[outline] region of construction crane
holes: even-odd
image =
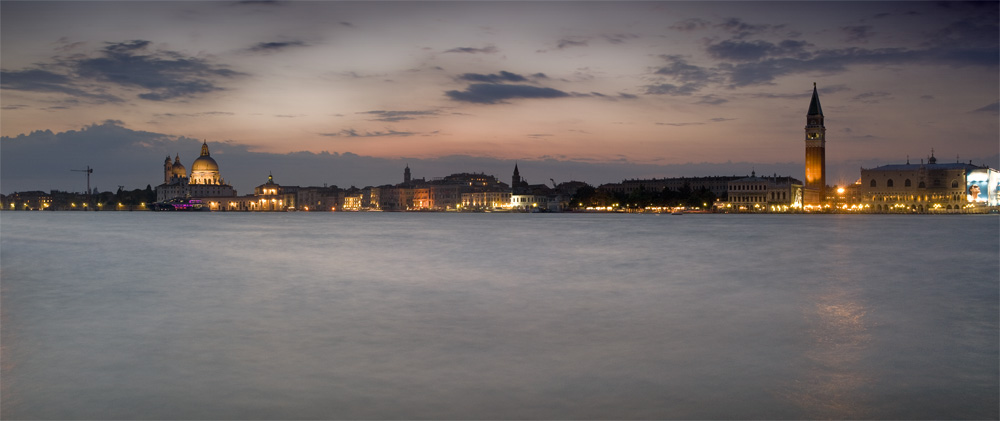
[[[88,164],[87,169],[83,170],[71,170],[69,171],[79,172],[83,172],[87,173],[87,193],[89,196],[91,192],[90,187],[90,174],[94,173],[93,172],[93,169],[91,169]]]

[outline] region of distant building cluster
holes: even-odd
[[[979,213],[1000,211],[1000,172],[988,167],[962,163],[938,163],[932,151],[926,162],[888,165],[862,170],[858,182],[848,186],[826,186],[825,143],[826,127],[815,83],[805,125],[805,182],[784,175],[758,176],[754,171],[748,176],[727,176],[630,179],[594,187],[579,181],[545,184],[531,184],[521,177],[518,165],[514,166],[510,184],[499,181],[495,176],[481,173],[459,173],[430,180],[413,178],[408,164],[403,171],[402,182],[397,184],[344,189],[333,186],[291,186],[278,184],[272,175],[251,194],[240,196],[221,176],[219,167],[205,141],[189,173],[177,154],[172,160],[168,155],[163,164],[163,183],[152,189],[98,193],[95,189],[84,194],[53,191],[46,193],[40,191],[22,192],[0,197],[2,210],[187,210],[238,211],[480,211],[503,212],[613,211],[636,212],[855,212],[878,213]]]

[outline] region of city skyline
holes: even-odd
[[[243,194],[271,173],[290,184],[374,185],[398,182],[407,161],[417,177],[432,178],[466,170],[506,175],[518,161],[526,178],[535,183],[576,180],[597,184],[629,178],[774,173],[802,178],[804,118],[813,82],[817,83],[827,117],[828,185],[855,182],[860,167],[925,158],[933,148],[940,159],[998,166],[998,80],[997,3],[851,2],[712,2],[526,2],[520,3],[356,2],[3,2],[2,6],[2,192],[30,189],[69,189],[81,183],[68,169],[92,165],[101,190],[125,183],[157,184],[156,163],[178,153],[186,166],[197,157],[197,145],[207,140],[226,177]]]

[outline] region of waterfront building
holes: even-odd
[[[363,203],[363,194],[347,194],[346,192],[343,196],[343,202],[342,206],[340,210],[347,211],[358,211],[362,209]]]
[[[511,209],[522,211],[559,211],[559,201],[553,200],[547,195],[523,194],[513,194],[510,199]]]
[[[688,187],[694,191],[705,189],[713,193],[716,197],[721,198],[727,194],[729,182],[740,179],[744,176],[728,176],[690,177],[639,179],[630,179],[624,180],[620,183],[614,183],[604,184],[598,187],[599,190],[611,193],[619,193],[630,194],[634,191],[641,190],[656,192],[661,192],[667,189],[674,191],[680,191]]]
[[[387,185],[369,188],[367,204],[363,197],[360,206],[375,210],[390,211],[423,210],[455,210],[462,206],[467,206],[466,201],[463,196],[470,193],[495,192],[504,191],[509,196],[509,187],[499,181],[493,176],[480,173],[458,173],[428,181],[424,178],[416,179],[412,177],[409,167],[404,168],[404,182],[396,185]]]
[[[759,177],[752,171],[751,176],[728,182],[728,202],[725,210],[735,212],[785,212],[801,208],[803,199],[803,186],[801,181],[790,177],[780,177],[776,175],[769,177]]]
[[[53,202],[53,195],[40,191],[26,191],[24,192],[17,192],[4,196],[0,202],[0,207],[5,210],[49,210]],[[86,201],[80,200],[81,205]],[[80,196],[82,198],[87,196]]]
[[[237,192],[221,177],[219,167],[216,161],[211,157],[207,142],[203,142],[200,155],[192,164],[190,176],[178,157],[178,153],[172,162],[168,155],[164,163],[164,183],[156,187],[156,200],[161,202],[176,197],[206,198],[235,197]]]
[[[508,207],[512,204],[510,191],[486,191],[482,192],[462,193],[462,208],[469,210],[486,210],[503,209]]]
[[[825,203],[826,196],[825,143],[825,130],[824,118],[815,82],[814,88],[806,117],[807,123],[805,127],[805,179],[803,204],[810,207],[821,206]]]
[[[970,163],[938,163],[932,152],[925,164],[923,159],[919,164],[904,164],[886,165],[869,169],[862,168],[860,184],[862,201],[870,212],[910,212],[957,213],[982,212],[998,206],[998,191],[1000,191],[1000,173],[995,169]]]

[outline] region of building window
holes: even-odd
[[[924,181],[921,181],[918,186],[920,188],[925,188],[926,186]]]
[[[910,179],[906,179],[904,183],[904,186],[907,187],[911,187],[911,181]]]
[[[888,179],[886,183],[886,186],[889,187],[893,187],[894,185],[894,183],[892,179]]]
[[[875,186],[876,188],[877,184],[875,180],[873,178],[870,182],[870,187],[874,188]]]
[[[951,184],[951,188],[957,188],[958,186],[958,182],[957,180],[953,180]]]

